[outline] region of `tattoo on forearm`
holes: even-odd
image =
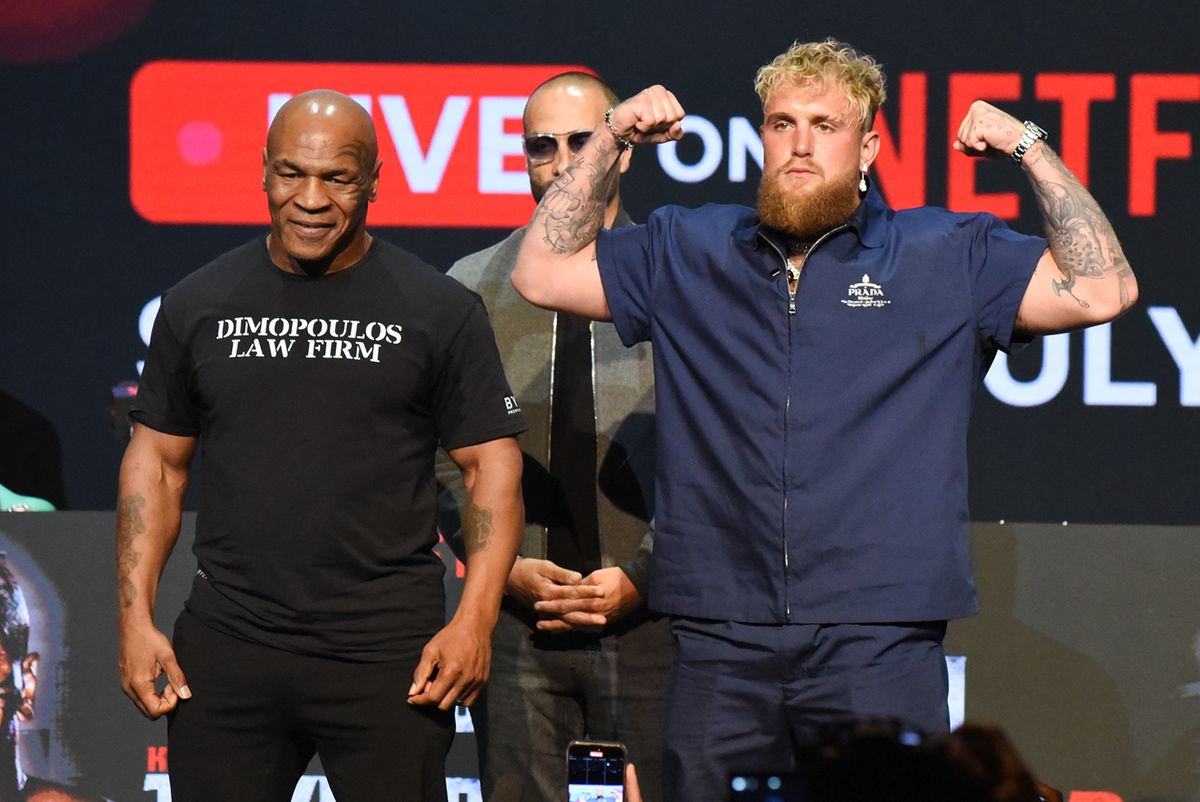
[[[483,551],[489,547],[491,538],[494,530],[492,520],[492,510],[468,504],[463,522],[464,538],[468,555]]]
[[[1132,273],[1110,223],[1096,202],[1055,153],[1047,147],[1043,147],[1037,159],[1046,161],[1060,176],[1054,179],[1042,179],[1034,182],[1034,190],[1042,210],[1051,252],[1063,275],[1061,279],[1052,279],[1052,288],[1056,295],[1068,294],[1084,309],[1090,305],[1075,293],[1077,278],[1107,279],[1116,274],[1121,311],[1128,309],[1130,302],[1127,281]]]
[[[137,589],[129,576],[141,559],[142,553],[134,549],[133,544],[136,537],[144,533],[145,527],[143,516],[145,501],[143,496],[136,494],[120,500],[117,511],[116,547],[118,598],[121,608],[130,608],[137,596]]]
[[[551,250],[564,254],[576,253],[595,240],[602,225],[611,185],[618,175],[617,162],[607,166],[604,152],[597,154],[587,154],[568,167],[547,193],[535,213],[535,224],[539,218],[545,232],[544,241]]]

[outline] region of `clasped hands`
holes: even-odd
[[[518,558],[506,581],[506,591],[543,616],[536,625],[540,631],[555,633],[574,631],[598,632],[606,625],[640,606],[642,602],[641,595],[620,567],[601,568],[585,576],[579,572],[564,568],[546,559]]]

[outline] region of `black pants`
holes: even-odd
[[[173,645],[194,697],[181,702],[168,721],[168,761],[173,802],[275,802],[287,802],[314,753],[319,754],[332,792],[339,802],[393,802],[415,800],[446,802],[444,764],[454,731],[452,713],[410,706],[405,699],[418,656],[399,662],[360,663],[293,654],[224,635],[184,611],[176,622]]]

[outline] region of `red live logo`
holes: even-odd
[[[521,147],[521,115],[526,97],[543,80],[566,70],[592,71],[575,65],[470,65],[161,61],[145,64],[132,78],[130,98],[130,199],[142,218],[159,223],[266,224],[266,202],[260,189],[261,153],[271,116],[290,96],[312,88],[332,88],[354,97],[375,119],[383,168],[379,196],[369,215],[377,226],[438,226],[515,227],[527,222],[533,209]]]

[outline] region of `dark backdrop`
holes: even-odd
[[[144,348],[136,324],[143,305],[193,269],[261,230],[254,226],[163,224],[142,219],[129,201],[130,82],[139,67],[156,60],[510,64],[583,64],[601,73],[624,95],[657,81],[673,88],[689,111],[712,122],[727,147],[730,118],[759,119],[750,81],[757,66],[798,38],[842,37],[880,58],[889,74],[892,97],[884,116],[907,156],[918,146],[900,131],[899,112],[918,100],[899,79],[905,72],[924,75],[924,137],[924,194],[883,174],[880,185],[893,199],[948,203],[949,126],[965,109],[949,107],[950,85],[968,73],[1016,73],[1020,98],[997,103],[1042,124],[1061,143],[1062,104],[1036,98],[1037,76],[1058,73],[1111,75],[1115,97],[1090,105],[1086,166],[1093,191],[1112,218],[1141,283],[1143,301],[1111,329],[1110,381],[1153,383],[1154,406],[1122,406],[1103,390],[1084,403],[1084,336],[1070,334],[1067,371],[1060,390],[1033,407],[1010,406],[982,389],[972,444],[974,518],[1194,524],[1200,355],[1192,354],[1191,398],[1180,399],[1184,376],[1150,318],[1150,307],[1163,307],[1193,342],[1200,332],[1200,281],[1189,239],[1195,223],[1200,79],[1195,43],[1200,14],[1196,3],[1136,4],[1054,3],[990,11],[948,3],[809,4],[715,3],[535,7],[518,4],[273,3],[61,0],[6,12],[0,33],[0,90],[6,116],[0,139],[5,168],[5,260],[0,279],[0,401],[26,414],[4,417],[0,453],[0,482],[75,509],[111,507],[120,452],[108,416],[111,385],[134,378]],[[1187,156],[1157,162],[1156,214],[1131,216],[1131,175],[1132,88],[1138,75],[1168,75],[1188,98],[1157,104],[1157,128],[1183,137]],[[638,152],[623,192],[635,218],[664,203],[752,202],[759,172],[750,159],[745,181],[728,180],[728,153],[711,177],[693,184],[673,180],[650,149]],[[377,229],[440,267],[503,236],[500,228],[389,228]],[[1022,176],[1008,164],[989,162],[976,171],[978,192],[1022,192],[1016,228],[1036,232],[1038,221]],[[1012,376],[1029,382],[1042,370],[1042,347],[1036,344],[1011,363]],[[680,161],[695,164],[704,153],[699,136],[689,135],[677,150]],[[382,194],[399,191],[400,167],[386,153]],[[250,152],[236,190],[257,187],[258,154]],[[462,225],[478,218],[470,204],[463,204]],[[1105,350],[1088,341],[1093,361]]]

